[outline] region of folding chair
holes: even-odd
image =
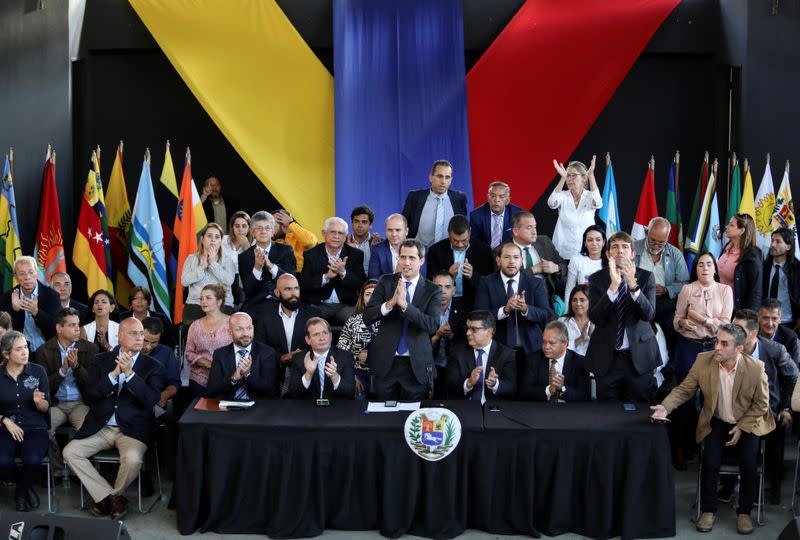
[[[53,472],[50,463],[49,457],[45,455],[42,461],[41,465],[46,468],[47,476],[47,490],[48,510],[49,514],[54,512],[54,500],[53,491],[54,483]],[[15,462],[17,466],[22,466],[22,458],[16,458]]]

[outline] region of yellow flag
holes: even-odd
[[[749,167],[746,172],[745,180],[742,198],[738,211],[740,213],[748,214],[755,219],[755,201],[752,177],[751,175]]]
[[[106,208],[108,220],[112,265],[115,275],[115,290],[117,302],[123,306],[128,307],[128,299],[132,286],[127,276],[127,265],[130,241],[131,209],[129,202],[122,164],[123,143],[120,141],[111,172],[107,192],[107,203]]]

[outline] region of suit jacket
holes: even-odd
[[[689,273],[684,255],[672,244],[667,243],[662,254],[662,258],[665,276],[665,285],[669,298],[673,299],[677,298],[683,286],[688,283],[690,278]],[[647,249],[646,238],[634,241],[633,246],[635,252],[634,263],[638,268],[642,253]]]
[[[557,273],[549,274],[536,274],[544,280],[547,286],[548,298],[554,295],[562,295],[565,288],[569,261],[562,258],[550,238],[544,235],[537,235],[537,240],[532,244],[541,259],[550,261],[558,265],[559,269]]]
[[[300,304],[294,323],[291,343],[287,343],[286,334],[284,330],[283,321],[277,310],[281,309],[277,303],[270,303],[267,308],[261,309],[255,322],[254,341],[268,345],[276,351],[279,356],[297,349],[308,350],[309,348],[305,340],[305,324],[311,318],[320,316],[320,311],[314,306],[306,304]]]
[[[336,397],[350,399],[355,399],[355,376],[353,355],[348,352],[332,346],[328,353],[328,358],[333,354],[337,367],[337,372],[342,377],[338,388],[334,390],[332,381],[326,375],[324,385],[323,398],[330,399]],[[307,389],[302,382],[302,378],[306,371],[303,360],[308,351],[300,351],[293,356],[289,387],[287,396],[291,398],[320,398],[319,378],[315,375]]]
[[[493,339],[484,371],[485,376],[489,374],[489,369],[494,368],[499,380],[499,386],[497,394],[486,387],[484,394],[487,401],[502,399],[513,399],[517,391],[517,366],[514,350]],[[475,350],[466,343],[463,343],[453,349],[448,357],[447,376],[447,381],[448,396],[452,399],[471,399],[472,394],[478,390],[477,386],[468,393],[464,394],[464,383],[476,366]]]
[[[549,382],[549,371],[550,361],[539,351],[526,355],[525,363],[521,370],[521,383],[519,389],[519,399],[524,400],[543,401],[547,400],[546,389]],[[591,386],[589,373],[585,368],[585,358],[579,354],[568,349],[565,356],[562,372],[565,380],[565,391],[560,395],[567,402],[591,400]]]
[[[33,318],[36,325],[40,330],[46,341],[55,336],[55,316],[61,308],[61,304],[59,296],[56,291],[40,281],[38,283],[38,314]],[[25,312],[22,310],[18,311],[14,311],[12,307],[11,295],[15,290],[19,289],[19,284],[4,293],[0,299],[0,310],[8,312],[11,317],[13,329],[24,333]]]
[[[377,244],[370,246],[371,253],[367,277],[371,279],[376,279],[385,274],[390,274],[395,272],[395,268],[392,262],[391,249],[388,240],[383,240]]]
[[[453,337],[445,341],[446,355],[449,355],[453,348],[458,344],[464,341],[465,337],[465,320],[469,312],[465,305],[464,298],[452,298],[448,320],[453,336]],[[440,338],[433,346],[432,353],[434,358],[438,357],[440,347],[442,343]]]
[[[90,437],[105,427],[113,414],[120,430],[126,435],[148,444],[154,435],[156,424],[153,408],[160,401],[160,394],[163,387],[163,369],[158,361],[140,352],[133,368],[135,376],[124,384],[122,389],[118,392],[118,385],[112,384],[108,375],[116,368],[117,352],[99,353],[95,358],[95,364],[90,368],[87,390],[83,400],[89,407],[89,411],[80,430],[74,436],[79,439]]]
[[[492,229],[491,214],[491,210],[488,203],[485,203],[471,211],[469,216],[471,229],[471,238],[476,239],[488,245],[491,245]],[[504,211],[502,230],[502,242],[511,240],[512,236],[512,226],[511,219],[514,214],[524,211],[523,209],[512,204],[508,204]]]
[[[795,331],[779,324],[776,332],[772,339],[778,343],[782,344],[786,349],[790,356],[800,368],[800,344],[798,341],[798,337]]]
[[[278,272],[275,280],[264,267],[260,280],[256,279],[253,273],[255,258],[254,252],[257,246],[254,245],[238,255],[238,263],[239,275],[242,281],[246,299],[242,309],[251,314],[270,299],[274,298],[275,283],[278,276],[284,273],[296,273],[296,262],[293,250],[290,246],[273,242],[270,247],[269,258],[272,263],[278,266]]]
[[[762,299],[762,287],[758,286],[762,284],[763,264],[762,251],[756,247],[748,250],[741,254],[737,265],[734,271],[734,311],[746,308],[752,309],[757,312],[760,307]]]
[[[407,340],[412,369],[416,378],[419,383],[427,383],[435,378],[433,367],[432,345],[430,339],[439,327],[439,316],[441,305],[441,288],[420,275],[412,299],[403,313],[397,305],[384,317],[381,312],[381,305],[393,296],[401,273],[381,276],[362,318],[366,324],[372,324],[380,320],[381,325],[369,348],[369,358],[370,370],[374,375],[382,377],[387,375],[394,360],[402,330],[404,319],[408,320]]]
[[[465,255],[466,258],[474,268],[472,278],[461,277],[463,287],[462,296],[468,306],[473,304],[476,290],[481,278],[493,272],[493,264],[490,247],[479,240],[471,239]],[[435,273],[443,270],[448,271],[454,262],[454,256],[450,242],[447,238],[433,244],[428,250],[426,257],[427,272],[426,277],[431,281]]]
[[[34,361],[43,367],[47,373],[49,381],[51,399],[53,403],[57,403],[56,394],[63,380],[59,372],[62,365],[60,350],[56,338],[51,338],[34,352]],[[76,343],[76,348],[78,352],[78,367],[73,370],[73,375],[82,397],[86,395],[90,370],[99,351],[98,345],[80,338]]]
[[[503,319],[498,318],[495,339],[506,346],[507,325],[511,316],[516,316],[520,340],[518,344],[527,354],[541,349],[542,343],[542,328],[552,319],[552,313],[548,306],[548,302],[545,282],[539,277],[520,271],[515,279],[519,279],[517,294],[525,293],[525,300],[528,305],[527,315],[517,312]],[[483,278],[477,290],[474,309],[488,310],[497,318],[498,312],[507,302],[506,289],[500,276],[500,270]]]
[[[225,206],[227,220],[230,221],[231,216],[241,207],[237,203],[225,195],[222,195],[223,202]],[[209,198],[207,198],[202,204],[203,209],[206,216],[207,222],[215,222],[213,207],[213,201]],[[227,229],[228,223],[221,224],[226,231]]]
[[[764,368],[767,375],[769,388],[769,404],[773,414],[790,407],[791,396],[798,377],[798,370],[797,366],[783,345],[768,339],[758,337],[757,340],[760,360],[765,364]]]
[[[737,426],[743,431],[758,436],[766,435],[775,428],[774,416],[769,409],[769,393],[767,376],[764,370],[764,364],[746,354],[741,354],[734,381],[732,407]],[[696,390],[700,389],[704,397],[696,430],[696,440],[699,444],[711,431],[710,422],[716,411],[720,385],[719,372],[719,363],[714,357],[714,351],[699,353],[685,380],[667,396],[662,403],[668,413],[687,401],[695,398]]]
[[[87,305],[76,301],[70,297],[69,303],[69,307],[77,310],[79,314],[79,322],[82,326],[85,323],[89,312]]]
[[[420,220],[425,203],[430,192],[430,188],[424,189],[413,190],[408,193],[402,212],[407,219],[409,231],[408,238],[415,238],[418,233]],[[447,194],[450,200],[453,210],[454,215],[462,214],[467,217],[467,198],[465,193],[448,188]]]
[[[792,256],[791,260],[787,260],[783,265],[785,274],[786,274],[788,283],[788,292],[790,300],[793,319],[796,320],[800,319],[800,261]],[[773,264],[773,259],[770,255],[764,262],[763,267],[763,277],[762,298],[768,298]]]
[[[341,247],[340,258],[347,257],[345,277],[341,279],[338,275],[323,286],[322,277],[328,270],[328,257],[324,242],[304,252],[304,265],[299,277],[299,281],[303,297],[308,303],[319,304],[329,297],[332,291],[335,290],[340,302],[347,305],[356,305],[360,288],[365,279],[365,274],[363,266],[363,251],[345,244]]]
[[[655,315],[655,279],[651,272],[638,268],[635,273],[640,290],[636,300],[631,299],[625,323],[629,347],[634,367],[640,375],[655,370],[661,363],[657,340],[650,324]],[[587,369],[600,376],[606,375],[613,365],[615,348],[617,319],[615,305],[609,298],[607,292],[610,285],[610,276],[608,268],[604,268],[589,276],[589,317],[595,328],[587,350]]]
[[[246,378],[241,378],[235,386],[231,382],[231,378],[236,368],[237,357],[233,343],[214,351],[207,386],[207,395],[214,398],[225,399],[234,399],[236,392],[240,387],[244,386],[250,399],[273,397],[279,397],[278,374],[278,360],[275,350],[269,346],[255,341],[251,343],[250,353],[252,360],[250,375]]]

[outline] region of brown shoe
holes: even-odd
[[[737,518],[737,532],[740,534],[751,534],[753,531],[753,524],[751,518],[749,514],[739,514]]]
[[[127,499],[123,496],[118,495],[112,497],[111,512],[110,512],[112,520],[119,520],[127,514],[128,508],[128,503]]]
[[[699,532],[709,532],[712,530],[716,520],[716,516],[715,513],[709,512],[703,512],[700,518],[696,524],[696,530]]]
[[[90,513],[96,517],[104,517],[109,515],[111,511],[111,506],[110,497],[106,497],[106,498],[102,500],[95,503],[90,509]]]

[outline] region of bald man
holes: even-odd
[[[160,363],[142,352],[144,341],[144,329],[140,321],[132,317],[122,320],[119,329],[119,350],[98,354],[89,374],[85,400],[91,406],[80,430],[63,451],[64,459],[77,475],[95,502],[90,512],[97,517],[109,516],[116,521],[126,514],[128,503],[122,493],[138,476],[146,450],[155,433],[156,425],[153,407],[158,404],[163,386],[163,371]],[[118,448],[120,456],[120,465],[115,483],[112,487],[94,467],[88,459],[99,452],[111,448]]]
[[[230,400],[249,400],[260,398],[279,397],[278,374],[278,362],[275,350],[268,345],[253,341],[254,329],[252,318],[247,313],[239,312],[232,315],[229,320],[229,327],[233,342],[216,350],[213,354],[207,389],[208,397]]]

